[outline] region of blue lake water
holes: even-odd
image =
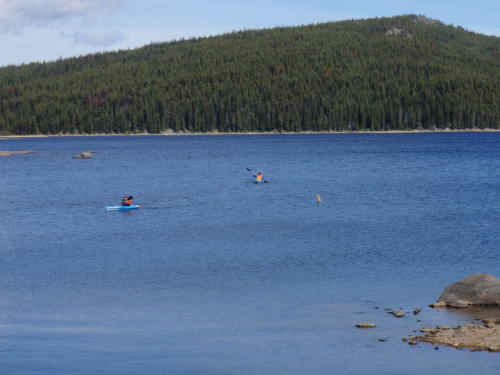
[[[473,321],[473,315],[427,308],[447,285],[479,271],[500,277],[500,133],[425,133],[421,134],[363,134],[137,137],[63,137],[0,140],[0,150],[35,149],[37,153],[0,158],[0,370],[2,374],[86,375],[103,374],[427,374],[499,374],[500,358],[498,354],[464,351],[421,344],[413,348],[400,340],[425,325],[445,324],[454,325]],[[131,194],[145,208],[132,212],[105,212],[104,206],[118,204],[123,194]],[[420,315],[396,319],[382,310],[386,307],[411,311],[417,307],[425,309]],[[269,183],[256,186],[246,168],[264,172]],[[362,320],[379,324],[373,330],[359,330],[353,326]],[[76,160],[70,156],[83,151],[95,151],[94,159]],[[321,194],[322,204],[315,204],[315,194]]]

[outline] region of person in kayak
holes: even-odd
[[[258,183],[262,182],[263,176],[264,176],[262,172],[259,172],[255,175],[253,176],[256,178],[256,182],[260,182]]]
[[[127,195],[122,198],[122,206],[128,206],[132,205],[132,202],[133,196],[127,196]]]

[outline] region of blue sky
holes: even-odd
[[[416,1],[396,0],[232,0],[31,0],[0,0],[0,66],[50,60],[98,52],[139,47],[152,42],[166,41],[185,37],[214,35],[237,30],[290,25],[297,25],[339,20],[389,16],[404,14],[421,14],[480,33],[500,36],[500,0],[478,0],[474,1],[454,0],[422,0]]]

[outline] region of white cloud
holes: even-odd
[[[91,23],[108,15],[122,5],[127,0],[0,0],[0,31],[20,33],[27,27],[45,27],[72,21],[76,20]]]

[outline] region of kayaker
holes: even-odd
[[[263,173],[259,172],[255,175],[253,176],[256,178],[256,182],[262,182],[263,176],[264,176]]]
[[[127,195],[122,198],[122,206],[128,206],[132,205],[132,202],[133,196],[127,196]]]

